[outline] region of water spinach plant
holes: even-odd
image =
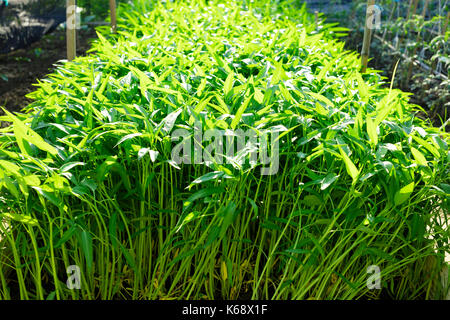
[[[448,249],[447,213],[449,188],[449,134],[416,117],[419,108],[408,103],[408,95],[396,89],[384,89],[385,79],[372,69],[361,75],[358,53],[345,51],[338,38],[344,29],[329,24],[315,23],[313,14],[265,1],[246,2],[186,1],[164,2],[137,1],[121,5],[118,33],[113,36],[101,27],[90,55],[61,63],[30,96],[35,100],[20,113],[5,112],[1,119],[11,124],[0,130],[0,299],[279,299],[434,298],[443,293],[434,285]],[[262,175],[263,160],[252,161],[252,154],[264,145],[251,139],[227,161],[204,161],[190,164],[173,161],[173,151],[178,142],[171,133],[182,128],[193,136],[195,129],[276,133],[278,145],[278,168],[274,174]],[[381,271],[375,279],[371,270]],[[267,148],[275,152],[275,142]]]

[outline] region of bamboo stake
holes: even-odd
[[[419,0],[414,0],[414,4],[412,12],[412,15],[410,16],[414,16],[415,15],[417,11],[418,3]]]
[[[389,26],[393,18],[395,11],[397,8],[397,4],[398,3],[394,2],[393,8],[388,19],[388,21],[382,36],[383,40],[385,39],[388,27],[388,24]]]
[[[420,31],[418,31],[416,38],[416,42],[411,57],[411,62],[409,63],[407,75],[405,84],[407,84],[410,80],[412,74],[413,62],[414,57],[417,52],[418,47],[417,46],[418,41],[419,43],[420,37]],[[428,4],[429,0],[425,0],[424,9],[423,7],[422,16],[425,21],[425,17]],[[417,8],[417,2],[416,4],[416,10]]]
[[[375,0],[368,0],[367,3],[366,15],[364,32],[363,43],[361,54],[362,60],[362,68],[361,72],[364,73],[366,72],[368,61],[370,49],[371,35],[372,31],[370,27],[368,25],[369,18],[373,20],[373,13],[370,13],[370,8],[372,8],[375,4]]]
[[[67,60],[69,61],[73,60],[76,56],[76,0],[67,0],[66,5],[66,30],[67,52]]]
[[[409,20],[412,16],[416,14],[418,3],[419,0],[410,0],[409,7],[408,6],[407,20]]]
[[[110,7],[111,25],[111,29],[113,33],[116,33],[117,29],[117,23],[116,6],[116,1],[114,0],[110,0],[109,3]]]
[[[410,0],[408,8],[408,11],[406,17],[407,21],[409,19],[411,11],[413,5],[413,1],[415,0]]]
[[[445,20],[443,29],[441,31],[441,35],[444,37],[447,31],[449,21],[450,17],[450,11],[447,12],[446,20]],[[437,65],[437,59],[435,59],[432,63],[431,71],[432,69],[433,73],[436,69]]]
[[[418,0],[410,0],[408,8],[408,11],[405,20],[407,21],[415,14],[417,10]],[[398,45],[399,50],[400,50],[404,37],[403,33],[402,32],[399,40]],[[405,51],[406,53],[406,48]],[[400,6],[400,3],[399,4]]]
[[[442,31],[442,34],[444,37],[447,31],[448,26],[450,17],[450,11],[448,11],[447,14],[446,20],[444,24],[444,27]]]
[[[397,46],[398,50],[401,51],[401,47],[403,42],[405,38],[405,37],[403,32],[400,32],[400,35]],[[405,18],[405,22],[408,22],[406,21],[410,19],[409,18],[413,3],[413,0],[410,0],[407,13]],[[401,2],[398,3],[400,10],[401,8]]]
[[[422,16],[425,18],[426,13],[428,6],[430,0],[425,0],[425,2],[422,13]]]

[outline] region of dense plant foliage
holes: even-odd
[[[187,2],[150,4],[136,0],[133,5],[121,5],[118,35],[99,34],[91,55],[61,65],[41,83],[25,113],[7,114],[0,119],[13,123],[0,134],[0,216],[4,221],[0,233],[4,238],[0,256],[0,297],[29,299],[194,298],[248,298],[269,299],[380,298],[384,293],[396,298],[431,297],[431,288],[448,246],[448,231],[442,228],[447,218],[440,213],[448,208],[448,134],[416,117],[417,108],[407,103],[408,96],[399,90],[382,88],[384,81],[373,69],[361,75],[358,54],[343,50],[344,44],[335,39],[343,30],[332,25],[316,24],[308,13],[281,6],[228,2],[191,5]],[[232,159],[228,163],[176,164],[172,158],[174,130],[183,129],[194,135],[197,123],[204,129],[269,131],[279,133],[279,170],[273,175],[261,175],[262,161],[250,162],[251,152],[262,146],[250,140],[235,157],[248,159],[245,163]],[[75,265],[81,269],[81,289],[71,291],[66,285],[68,267]],[[381,269],[381,290],[372,290],[367,287],[368,268],[374,264]]]

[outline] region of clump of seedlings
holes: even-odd
[[[258,1],[248,4],[237,2],[162,2],[137,1],[120,7],[118,33],[112,36],[102,27],[90,55],[61,64],[30,96],[35,100],[21,113],[6,113],[0,120],[12,123],[0,131],[0,218],[7,224],[0,224],[0,299],[280,299],[433,298],[431,289],[448,250],[448,231],[442,228],[448,217],[438,213],[448,209],[449,135],[417,117],[418,107],[407,103],[408,95],[394,88],[384,88],[384,80],[372,69],[361,75],[358,53],[344,51],[344,44],[334,37],[343,30],[333,25],[319,23],[305,10],[290,10],[290,6]],[[380,277],[369,278],[378,270]]]

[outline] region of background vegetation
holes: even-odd
[[[377,0],[376,4],[381,10],[381,28],[373,30],[370,56],[371,60],[369,63],[372,67],[383,71],[383,75],[392,78],[395,65],[399,62],[396,75],[394,79],[394,87],[413,93],[411,97],[411,102],[422,106],[427,113],[421,116],[431,118],[435,126],[439,126],[446,123],[448,129],[450,90],[450,83],[448,77],[450,65],[449,56],[450,52],[449,41],[450,30],[448,26],[449,16],[449,1],[411,0],[413,1]],[[349,35],[346,39],[346,48],[360,52],[362,44],[365,23],[366,0],[343,1],[339,0],[331,0],[323,3],[321,8],[333,8],[346,3],[345,10],[327,10],[326,19],[330,22],[337,22],[342,26],[350,29]],[[297,6],[302,6],[300,1]]]

